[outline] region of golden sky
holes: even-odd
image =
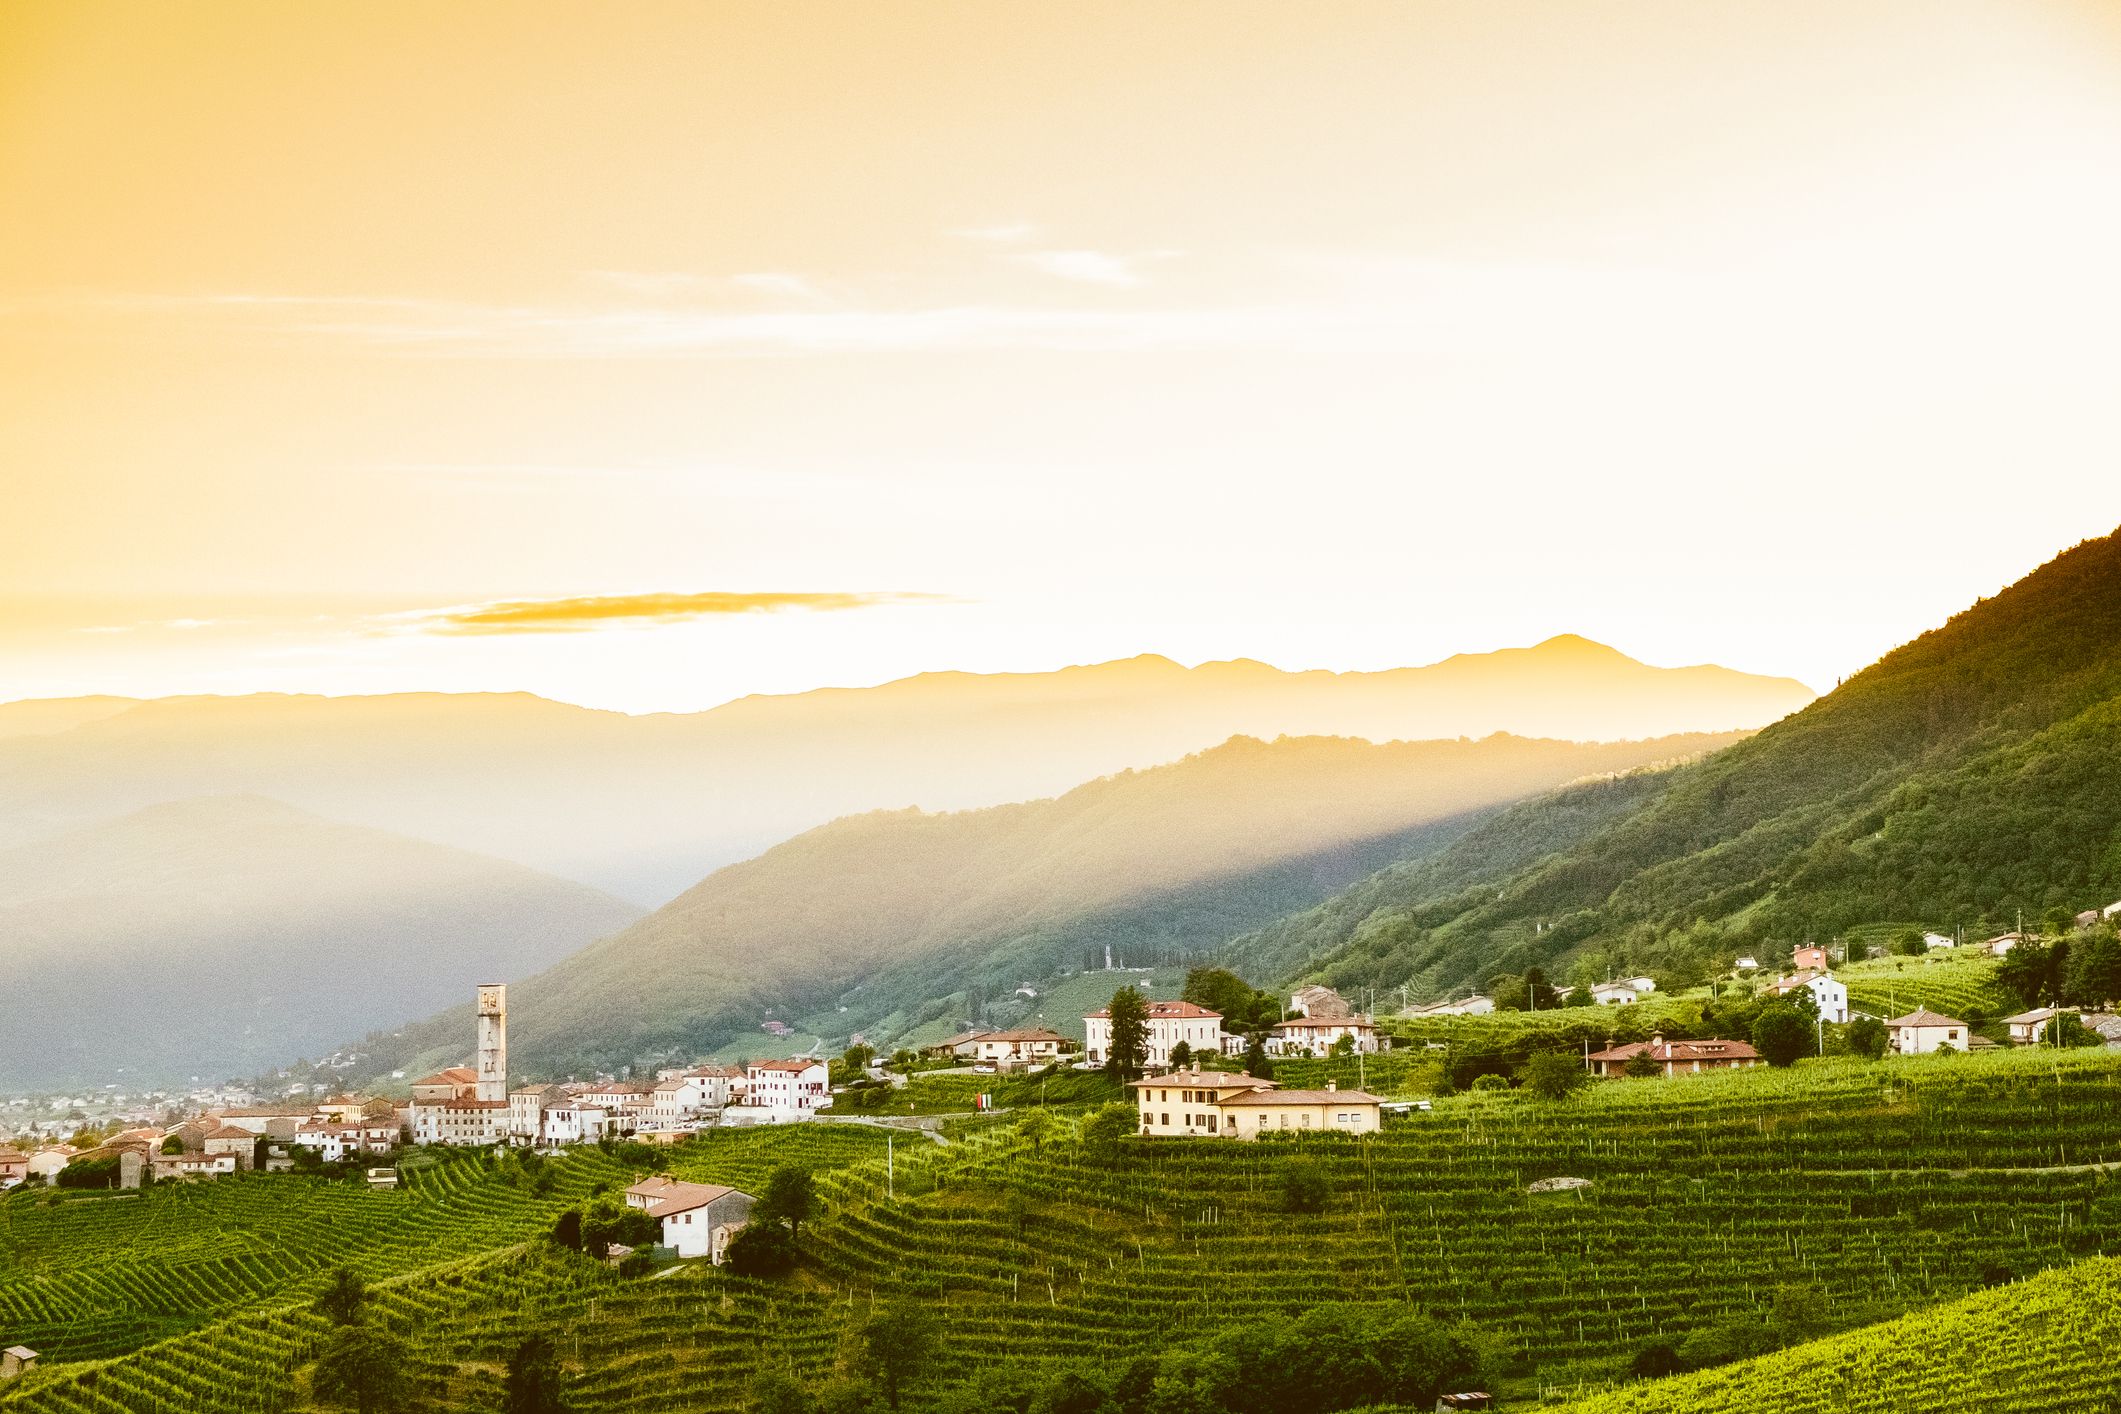
[[[1144,652],[1344,668],[1402,665],[1574,631],[1662,664],[1713,661],[1827,684],[2073,542],[2120,524],[2121,25],[2111,4],[1473,0],[1113,3],[239,4],[14,3],[0,45],[0,698],[82,692],[519,688],[637,710],[946,668],[1029,669]]]

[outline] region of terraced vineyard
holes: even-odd
[[[1955,1414],[1976,1410],[2009,1411],[2013,1414],[2064,1414],[2121,1407],[2121,1369],[2112,1358],[2121,1337],[2121,1264],[2102,1257],[1947,1306],[1716,1370],[1681,1376],[1570,1404],[1567,1414],[1747,1414],[1760,1410],[1845,1414]]]
[[[1875,958],[1836,969],[1834,975],[1849,987],[1851,1008],[1885,1018],[1906,1014],[1921,1006],[1966,1020],[1975,1014],[1993,1019],[2019,1010],[2019,1004],[1996,982],[1998,960],[1962,949],[1919,956]]]
[[[591,1184],[621,1176],[617,1167],[590,1151],[553,1165],[554,1189],[543,1198],[504,1178],[483,1157],[459,1156],[425,1168],[407,1167],[405,1186],[392,1192],[292,1176],[250,1175],[203,1184],[161,1185],[140,1192],[59,1198],[20,1192],[0,1201],[0,1344],[26,1344],[56,1361],[104,1357],[305,1288],[330,1268],[347,1264],[375,1279],[524,1240],[548,1226],[561,1206],[582,1196]]]
[[[783,1282],[753,1283],[694,1265],[662,1279],[625,1281],[589,1261],[524,1243],[497,1217],[485,1256],[444,1253],[391,1282],[383,1309],[418,1349],[421,1378],[450,1407],[492,1407],[496,1361],[531,1329],[560,1337],[584,1409],[734,1411],[762,1363],[821,1378],[873,1300],[906,1293],[941,1310],[944,1347],[930,1391],[1006,1351],[1022,1359],[1111,1359],[1261,1315],[1296,1312],[1325,1299],[1407,1303],[1482,1326],[1501,1339],[1500,1388],[1518,1402],[1612,1383],[1639,1348],[1763,1313],[1790,1292],[1843,1327],[1891,1319],[2007,1280],[2121,1249],[2121,1189],[2101,1166],[2121,1163],[2121,1061],[2097,1051],[1807,1063],[1794,1070],[1607,1084],[1558,1105],[1514,1095],[1457,1095],[1369,1140],[1122,1142],[1113,1154],[1086,1151],[1069,1117],[1035,1150],[1011,1121],[975,1125],[947,1146],[903,1136],[887,1181],[876,1130],[821,1124],[714,1136],[670,1152],[681,1176],[754,1185],[779,1161],[815,1166],[823,1210],[804,1230],[805,1269]],[[0,1398],[6,1414],[279,1408],[297,1400],[314,1320],[294,1303],[238,1313],[104,1364],[61,1365]],[[1323,1166],[1331,1198],[1316,1215],[1284,1212],[1284,1175],[1300,1155]],[[1589,1188],[1534,1197],[1534,1179],[1585,1177]],[[1693,1380],[1750,1378],[1738,1365]]]

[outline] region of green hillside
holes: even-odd
[[[803,1231],[804,1266],[787,1279],[746,1279],[694,1263],[667,1277],[633,1279],[526,1238],[555,1202],[615,1165],[587,1156],[561,1192],[538,1199],[477,1160],[448,1167],[448,1188],[375,1195],[291,1176],[42,1207],[23,1195],[4,1201],[10,1267],[0,1281],[0,1337],[72,1356],[0,1396],[9,1413],[302,1408],[303,1367],[320,1334],[303,1281],[263,1282],[229,1300],[199,1263],[209,1225],[271,1236],[230,1256],[369,1250],[369,1231],[392,1233],[369,1271],[385,1280],[382,1319],[410,1343],[433,1409],[493,1408],[498,1364],[526,1333],[554,1335],[581,1409],[737,1411],[758,1371],[779,1368],[816,1387],[846,1364],[848,1336],[877,1304],[905,1295],[936,1316],[942,1345],[912,1393],[919,1410],[1003,1362],[1048,1374],[1071,1362],[1108,1380],[1131,1356],[1296,1315],[1330,1300],[1384,1313],[1418,1310],[1477,1332],[1494,1386],[1513,1402],[1612,1384],[1652,1345],[1715,1361],[1892,1319],[2121,1248],[2121,1192],[2102,1166],[2121,1163],[2121,1057],[2095,1052],[1806,1063],[1794,1070],[1608,1084],[1561,1104],[1513,1093],[1454,1096],[1368,1140],[1124,1142],[1107,1152],[1075,1136],[1072,1118],[1035,1145],[1009,1116],[982,1121],[947,1144],[901,1133],[886,1175],[881,1131],[825,1124],[712,1136],[668,1151],[678,1176],[755,1186],[788,1160],[817,1170],[823,1209]],[[101,1262],[103,1286],[155,1294],[187,1328],[95,1329],[70,1348],[67,1319],[94,1316],[106,1297],[84,1287],[39,1305],[21,1296],[55,1268]],[[1307,1163],[1326,1180],[1321,1212],[1289,1212],[1286,1178]],[[424,1203],[432,1251],[416,1252],[403,1214]],[[1755,1377],[1741,1364],[1688,1379],[1688,1389]],[[1573,1192],[1532,1195],[1531,1182],[1562,1175],[1591,1181]],[[2037,1365],[1977,1367],[2043,1389]],[[1871,1371],[1841,1363],[1852,1389],[1879,1388]]]
[[[1647,797],[1610,819],[1572,795],[1507,812],[1484,828],[1496,837],[1526,836],[1554,850],[1505,874],[1485,869],[1486,841],[1474,834],[1426,866],[1389,873],[1239,945],[1239,951],[1340,982],[1441,991],[1533,965],[1554,967],[1583,954],[1689,981],[1726,966],[1733,952],[1819,938],[1885,919],[1929,918],[1949,927],[2081,908],[2121,898],[2121,593],[2121,533],[2074,547],[2022,581],[1882,659],[1816,703],[1727,751],[1664,774]]]
[[[510,989],[512,1055],[527,1072],[580,1070],[705,1051],[760,1034],[764,1019],[837,1021],[839,1037],[859,1030],[881,1042],[934,1021],[1014,1018],[1016,988],[1105,964],[1160,965],[1206,956],[1246,929],[1324,898],[1391,861],[1439,849],[1494,807],[1571,781],[1714,750],[1739,738],[1729,735],[1590,744],[1505,738],[1377,745],[1346,738],[1240,739],[1168,766],[1100,779],[1055,799],[953,814],[881,813],[840,820],[717,873],[651,916]],[[466,1009],[371,1043],[384,1070],[456,1058],[469,1033]]]

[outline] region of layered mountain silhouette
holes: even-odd
[[[1732,950],[1823,938],[1860,924],[1909,920],[1972,928],[2121,900],[2121,533],[2081,544],[1884,658],[1809,707],[1727,751],[1651,782],[1588,787],[1512,808],[1425,862],[1385,871],[1311,911],[1240,940],[1235,951],[1263,969],[1439,992],[1535,964],[1552,968],[1586,951],[1684,970]]]
[[[1592,745],[1511,737],[1382,745],[1342,738],[1238,739],[1168,766],[1104,777],[1055,798],[959,813],[882,812],[839,820],[716,873],[634,926],[511,988],[511,1049],[528,1072],[551,1074],[701,1052],[749,1035],[768,1048],[761,1021],[825,1013],[819,1029],[886,1040],[922,1019],[921,1005],[971,988],[1008,989],[1100,962],[1109,943],[1124,963],[1148,954],[1206,956],[1233,934],[1317,899],[1386,860],[1440,845],[1499,804],[1588,775],[1623,772],[1720,748],[1738,737],[1731,733]],[[378,1068],[430,1063],[461,1052],[470,1034],[468,1007],[370,1043]]]
[[[1033,674],[930,673],[875,687],[742,699],[707,712],[630,717],[519,695],[262,696],[152,700],[88,699],[0,706],[0,847],[162,802],[220,793],[259,793],[329,817],[503,857],[650,904],[665,901],[712,870],[843,815],[883,808],[966,809],[1051,795],[1098,776],[1168,762],[1236,736],[1333,735],[1388,742],[1496,733],[1571,740],[1611,740],[1761,727],[1812,700],[1803,684],[1711,667],[1656,669],[1582,638],[1563,636],[1530,648],[1458,656],[1426,667],[1367,673],[1291,672],[1244,660],[1187,667],[1154,656]]]
[[[634,921],[640,910],[592,889],[503,861],[322,819],[266,798],[234,796],[172,802],[0,853],[0,1075],[14,1088],[242,1075],[328,1049],[335,1039],[423,1014],[466,994],[478,982],[530,972]]]

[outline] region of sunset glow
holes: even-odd
[[[0,61],[0,455],[0,695],[508,688],[639,711],[947,669],[1026,670],[1147,653],[1376,669],[1579,632],[1661,665],[1713,661],[1821,686],[2121,516],[2114,329],[2121,319],[2121,24],[2099,4],[1865,4],[1702,9],[1689,4],[1393,3],[1293,6],[635,5],[616,13],[513,6],[17,5]],[[724,613],[756,595],[790,611]]]

